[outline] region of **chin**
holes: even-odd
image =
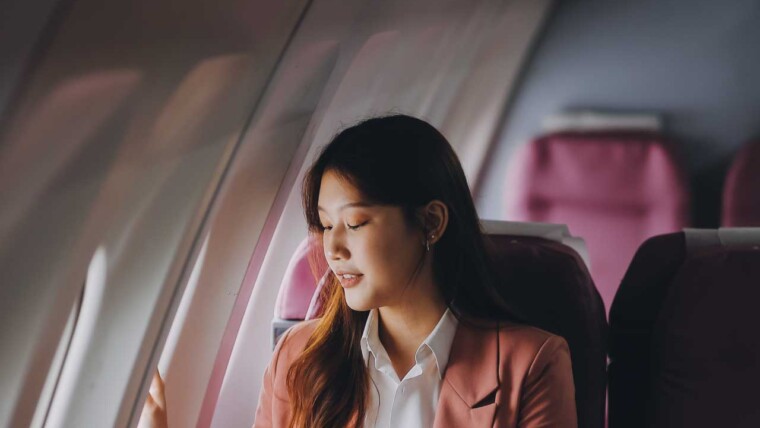
[[[358,290],[346,290],[345,295],[346,303],[352,310],[361,312],[370,310],[377,307],[372,300],[362,295],[364,293],[357,293]]]

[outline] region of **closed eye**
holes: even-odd
[[[352,230],[356,230],[360,227],[365,225],[369,222],[367,221],[358,225],[347,225],[348,228]]]

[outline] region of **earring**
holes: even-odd
[[[428,240],[427,238],[425,243],[426,251],[429,252],[430,248],[430,240],[434,239],[435,237],[435,235],[433,233]]]

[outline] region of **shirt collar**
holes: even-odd
[[[423,347],[429,348],[432,352],[436,362],[440,378],[443,378],[448,363],[452,345],[457,328],[458,322],[456,318],[448,307],[437,324],[418,349],[417,356]],[[367,319],[360,343],[363,357],[366,363],[371,352],[376,360],[388,359],[387,354],[379,339],[378,330],[378,318],[377,309],[372,309],[369,314]]]

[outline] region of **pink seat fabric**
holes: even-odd
[[[729,171],[724,185],[722,215],[722,224],[726,227],[755,227],[760,226],[760,139],[744,147],[737,155]]]
[[[572,234],[584,238],[588,246],[591,263],[591,273],[608,311],[622,277],[636,249],[646,238],[659,234],[677,231],[688,225],[689,198],[684,174],[667,148],[663,137],[658,134],[645,132],[566,132],[543,136],[522,148],[512,159],[505,196],[505,205],[508,220],[567,224]]]
[[[301,320],[305,319],[309,305],[317,285],[317,281],[313,273],[309,260],[311,250],[309,239],[305,238],[299,245],[291,258],[282,281],[279,291],[277,302],[275,306],[275,317],[284,320]]]
[[[326,271],[328,266],[320,245],[311,238],[305,238],[296,249],[290,260],[279,289],[272,326],[272,344],[275,345],[280,335],[292,325],[305,319],[310,319],[319,316],[321,309],[320,293],[326,275],[319,273]]]

